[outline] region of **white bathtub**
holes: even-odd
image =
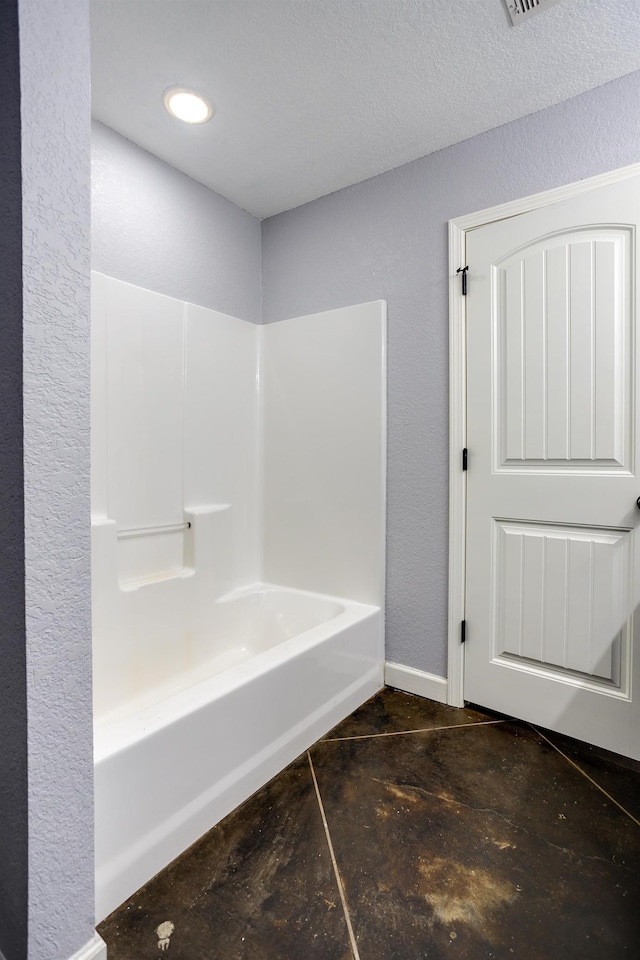
[[[256,584],[223,597],[216,604],[209,644],[201,640],[182,669],[96,720],[95,736],[96,898],[97,923],[168,863],[383,685],[383,624],[381,608],[332,597],[285,588]]]

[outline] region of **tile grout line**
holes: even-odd
[[[329,850],[335,876],[346,922],[350,940],[351,946],[355,960],[360,960],[360,957],[347,905],[344,889],[340,875],[327,821],[310,752],[307,750],[307,755],[321,817]]]
[[[359,740],[398,736],[404,736],[419,733],[429,733],[444,730],[458,729],[510,722],[510,721],[499,719],[500,720],[480,721],[462,724],[454,724],[446,726],[433,727],[402,731],[396,731],[376,734],[362,735],[347,737],[324,738],[316,742],[316,746],[322,743],[339,742],[353,740]]]
[[[589,781],[616,806],[634,822],[640,828],[640,821],[635,817],[612,796],[574,761],[568,756],[536,727],[529,723],[530,728],[544,740],[583,776]]]

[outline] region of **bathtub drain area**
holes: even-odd
[[[469,708],[457,709],[385,688],[305,752],[115,911],[99,928],[112,960],[209,957],[230,960],[275,960],[308,957],[320,960],[404,960],[408,957],[515,958],[526,960],[632,956],[640,940],[640,765],[529,725]]]

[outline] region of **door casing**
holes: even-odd
[[[448,669],[447,702],[454,706],[464,706],[464,646],[461,642],[461,622],[465,619],[466,571],[466,515],[467,473],[462,468],[462,451],[467,445],[466,322],[466,299],[462,293],[461,275],[456,271],[466,265],[466,232],[499,220],[519,215],[630,178],[640,176],[640,162],[600,175],[472,213],[449,221],[449,414],[450,421],[449,472],[449,586],[448,609]],[[467,293],[473,295],[473,274],[470,270],[467,275]],[[470,456],[469,471],[474,468]]]

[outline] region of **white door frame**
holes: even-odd
[[[640,176],[640,162],[610,172],[472,213],[449,221],[449,408],[450,430],[449,465],[449,591],[448,614],[448,669],[447,702],[455,706],[464,706],[464,648],[461,642],[460,625],[465,616],[466,567],[466,474],[462,469],[462,450],[467,446],[466,397],[466,301],[462,294],[461,275],[455,272],[466,265],[466,232],[495,221],[512,217],[630,178]],[[469,293],[473,291],[473,273],[468,273]],[[473,469],[472,451],[469,458],[469,469]]]

